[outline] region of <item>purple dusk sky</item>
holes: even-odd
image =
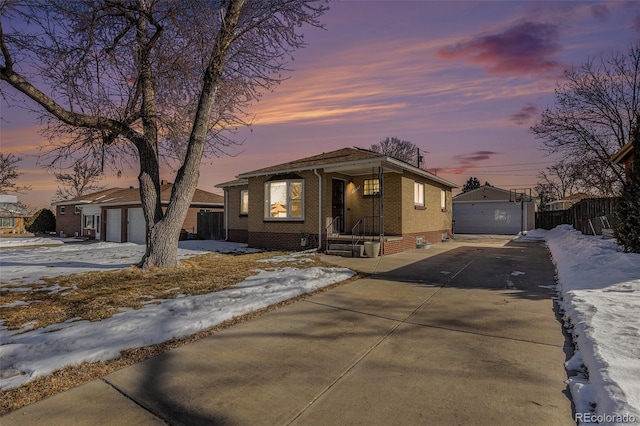
[[[304,28],[308,47],[295,53],[288,79],[254,105],[249,112],[256,116],[252,131],[241,130],[237,137],[243,144],[230,150],[234,157],[203,159],[199,188],[220,193],[213,185],[232,179],[240,173],[348,146],[367,147],[389,136],[411,141],[425,152],[428,169],[462,186],[471,175],[505,189],[533,188],[538,171],[554,161],[540,151],[541,143],[528,131],[542,109],[553,104],[553,92],[567,67],[580,65],[589,59],[617,51],[624,53],[640,39],[640,1],[585,2],[473,1],[351,1],[331,3],[331,10],[322,18],[326,30]],[[57,186],[52,176],[36,165],[37,148],[46,144],[33,117],[1,100],[1,152],[22,156],[20,185],[32,185],[32,190],[20,197],[25,203],[38,207],[47,206]],[[119,178],[109,171],[103,185],[124,187],[137,184],[137,169],[129,169]],[[175,175],[167,169],[161,176],[171,181]]]

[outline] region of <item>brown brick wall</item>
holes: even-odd
[[[318,234],[318,179],[312,171],[296,173],[304,180],[304,216],[302,220],[286,221],[288,220],[264,220],[264,184],[270,176],[251,178],[249,181],[249,204],[248,227],[249,233],[298,234],[302,232]]]
[[[402,175],[403,210],[402,225],[402,234],[406,234],[432,231],[439,230],[450,230],[452,225],[452,199],[450,189],[437,183],[429,181],[419,176],[411,174]],[[425,184],[425,204],[424,209],[416,208],[414,201],[414,183],[417,182]],[[441,208],[441,190],[445,190],[446,200],[446,208],[444,212]]]
[[[448,232],[448,230],[443,230],[405,234],[404,234],[400,240],[385,241],[382,250],[383,254],[387,255],[409,250],[416,248],[416,243],[417,237],[425,237],[425,241],[432,244],[442,242],[442,232]]]
[[[227,225],[229,229],[246,230],[248,229],[248,215],[240,215],[240,194],[242,190],[248,190],[248,185],[243,186],[238,186],[226,188],[227,200]],[[252,193],[249,197],[250,209],[252,197],[254,198],[259,196],[259,194],[253,195]],[[251,212],[252,214],[256,213]]]
[[[248,234],[248,244],[250,247],[270,249],[288,250],[299,251],[315,248],[317,248],[317,234],[310,234],[307,246],[301,246],[301,233],[260,232],[252,232]]]
[[[81,236],[82,228],[81,230],[82,225],[81,221],[82,219],[81,214],[75,214],[75,205],[66,205],[64,214],[59,213],[62,206],[56,206],[56,233],[59,237],[61,231],[65,234],[70,236],[74,236],[76,232]]]
[[[228,232],[228,241],[235,242],[244,243],[248,243],[248,230],[246,229],[229,229]]]

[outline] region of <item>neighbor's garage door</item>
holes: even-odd
[[[121,238],[121,209],[107,209],[106,212],[106,241],[115,242],[122,242]]]
[[[521,205],[510,202],[480,202],[478,203],[454,203],[453,208],[453,218],[455,222],[454,232],[464,234],[464,233],[485,234],[518,234],[521,230]]]
[[[135,208],[133,209],[128,209],[128,226],[127,231],[128,241],[139,244],[146,244],[146,227],[142,208]]]

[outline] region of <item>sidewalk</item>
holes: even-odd
[[[571,402],[565,394],[564,341],[561,324],[556,320],[551,299],[553,292],[540,286],[554,284],[554,270],[544,246],[539,243],[495,242],[456,242],[375,259],[334,259],[336,263],[346,262],[349,267],[375,274],[263,315],[203,339],[24,408],[0,418],[0,424],[219,424],[448,424],[571,424]]]

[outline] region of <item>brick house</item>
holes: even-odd
[[[359,148],[346,148],[240,174],[235,180],[215,185],[225,191],[225,204],[227,237],[228,241],[247,242],[251,247],[296,250],[302,250],[316,247],[323,250],[327,247],[327,240],[345,240],[352,244],[361,244],[365,240],[379,241],[382,254],[389,254],[414,248],[423,241],[438,242],[451,234],[452,216],[451,191],[456,185],[435,175],[392,157]]]
[[[128,188],[113,188],[54,203],[56,210],[56,231],[58,235],[81,236],[99,240],[115,242],[131,242],[144,244],[146,239],[146,228],[140,200],[139,188],[130,187]],[[205,191],[196,189],[191,205],[188,211],[182,228],[181,239],[186,238],[188,233],[195,234],[197,227],[197,213],[201,211],[217,211],[222,212],[224,204],[222,196]],[[173,185],[163,180],[161,187],[161,201],[164,209],[168,204]]]
[[[26,233],[25,225],[26,227],[25,219],[30,216],[26,209],[18,203],[18,197],[15,195],[10,195],[0,194],[0,233]]]

